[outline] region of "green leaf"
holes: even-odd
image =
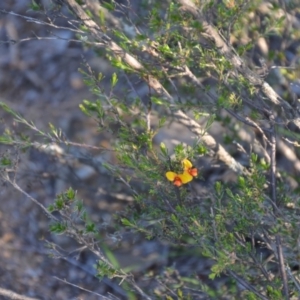
[[[113,89],[114,88],[118,81],[117,74],[115,73],[113,73],[111,81],[111,85]]]
[[[57,130],[55,126],[51,123],[49,121],[49,125],[48,123],[51,132],[57,134]]]
[[[67,190],[66,195],[69,201],[70,200],[74,200],[76,193],[71,187]]]
[[[111,58],[111,60],[112,66],[113,66],[121,70],[126,71],[132,71],[132,68],[126,64],[126,63],[122,61],[122,59],[118,57],[119,58]]]
[[[86,115],[90,117],[92,115],[90,111],[88,111],[86,107],[82,104],[79,104],[79,107],[82,112]]]
[[[229,197],[234,198],[234,196],[232,192],[229,188],[226,188],[226,192]]]
[[[135,38],[137,42],[138,41],[142,41],[148,39],[147,35],[141,34],[137,34]]]
[[[168,150],[166,146],[162,141],[160,144],[160,148],[161,152],[164,156],[168,157]]]
[[[122,218],[121,221],[124,226],[132,226],[133,225],[128,219],[124,218]]]
[[[238,176],[238,182],[240,187],[242,188],[246,186],[245,178],[242,176]]]
[[[60,194],[55,201],[55,206],[57,210],[62,210],[65,206],[65,202],[62,196]]]
[[[215,189],[217,194],[220,195],[222,192],[222,183],[219,181],[218,180],[215,184]]]
[[[106,2],[102,2],[101,5],[108,10],[111,11],[115,10],[115,6],[114,2],[110,1],[111,2],[107,1],[104,1]]]
[[[196,149],[197,149],[198,154],[203,155],[207,154],[208,151],[205,145],[201,144],[198,144]]]
[[[84,207],[83,206],[83,202],[81,200],[77,200],[79,201],[76,201],[75,208],[75,212],[76,210],[80,213],[81,213]]]
[[[167,119],[166,116],[162,116],[159,120],[158,126],[159,128],[163,127]]]
[[[66,224],[61,222],[56,222],[58,223],[54,223],[49,226],[50,232],[58,234],[62,234],[67,230],[67,226]]]
[[[178,222],[178,218],[173,214],[171,214],[171,220],[176,223]]]
[[[37,1],[32,0],[30,5],[28,6],[34,11],[40,11],[41,9],[40,5],[36,2]]]
[[[254,164],[255,163],[258,161],[258,155],[254,153],[251,153],[251,160]]]
[[[4,103],[0,101],[0,106],[3,110],[17,118],[21,117],[7,105]]]
[[[183,298],[183,293],[181,289],[179,289],[177,290],[177,294],[180,300],[181,299]]]
[[[103,9],[100,9],[98,13],[99,19],[101,25],[105,25],[105,13]]]
[[[85,10],[85,11],[88,16],[89,16],[92,20],[93,16],[92,12],[88,9]]]
[[[49,208],[47,208],[50,213],[54,212],[56,210],[54,205],[52,204],[47,207]]]
[[[0,144],[6,144],[8,145],[13,143],[13,139],[6,135],[2,135],[4,136],[0,136]]]
[[[163,105],[167,103],[166,101],[161,98],[160,98],[153,96],[152,95],[151,100],[152,102],[158,105]]]
[[[106,246],[102,246],[104,250],[106,256],[109,261],[113,266],[113,267],[118,269],[119,267],[120,269],[120,266],[118,261],[116,257],[110,249]]]
[[[90,222],[91,223],[86,224],[85,228],[85,232],[88,233],[96,233],[96,227],[94,223]]]
[[[117,30],[114,30],[114,34],[120,39],[124,42],[129,43],[130,43],[130,41],[128,37],[122,32]]]
[[[216,116],[217,115],[213,114],[211,115],[210,115],[209,119],[207,121],[205,128],[205,130],[208,130],[211,126],[215,120]]]
[[[6,157],[2,157],[0,160],[0,166],[3,167],[11,167],[12,165],[12,161],[10,159]]]

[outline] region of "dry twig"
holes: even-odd
[[[14,292],[10,290],[2,288],[0,288],[0,295],[1,295],[10,299],[17,300],[39,300],[38,298],[34,298],[21,295]]]

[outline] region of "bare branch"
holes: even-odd
[[[10,290],[2,288],[0,288],[0,295],[5,296],[3,297],[8,297],[9,299],[18,300],[39,300],[38,298],[34,298],[21,295],[14,292]]]
[[[278,235],[276,235],[276,241],[279,264],[279,267],[282,280],[283,284],[284,295],[286,300],[290,299],[289,298],[289,290],[288,286],[286,270],[285,266],[285,262],[283,254],[282,247],[281,237]]]
[[[228,270],[227,273],[234,278],[238,282],[243,286],[250,291],[251,291],[257,296],[261,299],[266,300],[268,300],[268,298],[263,295],[258,291],[250,284],[246,281],[240,276],[238,275],[234,272],[230,270]]]
[[[92,12],[93,12],[96,18],[99,18],[99,15],[103,14],[105,16],[105,20],[104,20],[108,28],[116,28],[123,31],[127,36],[132,38],[135,36],[136,32],[136,28],[127,24],[121,19],[116,18],[114,15],[109,12],[106,8],[102,6],[98,0],[86,0],[86,7]]]
[[[9,176],[8,172],[3,172],[2,171],[1,176],[3,179],[5,181],[9,183],[17,190],[32,201],[41,208],[48,218],[54,221],[58,221],[58,219],[49,212],[46,207],[30,195],[23,190],[16,182],[15,180],[11,180],[11,179]]]
[[[37,24],[54,28],[59,29],[63,29],[71,31],[77,33],[86,34],[85,32],[76,28],[76,29],[70,27],[66,27],[59,25],[55,25],[55,24],[44,21],[31,17],[23,15],[18,14],[11,11],[7,11],[2,9],[0,9],[0,13],[7,14],[21,18],[27,21],[28,22]]]
[[[243,166],[232,157],[221,144],[217,143],[215,139],[209,134],[203,130],[199,124],[184,113],[180,110],[178,110],[173,113],[178,119],[178,121],[188,127],[191,131],[193,133],[200,139],[204,142],[207,147],[213,150],[216,154],[217,158],[224,162],[229,168],[233,170],[239,174],[242,174],[246,172],[246,171]]]
[[[300,291],[300,285],[299,280],[297,280],[291,271],[289,266],[286,266],[286,270],[290,278],[291,278],[295,285],[298,291],[299,293]]]
[[[64,280],[56,276],[54,276],[54,278],[64,283],[77,288],[84,291],[101,297],[101,299],[106,300],[106,299],[109,300],[109,298],[107,297],[92,291],[84,288],[78,285],[74,284],[73,284],[69,282],[65,279]]]
[[[276,180],[276,132],[274,122],[274,116],[272,113],[269,117],[271,125],[271,170],[270,168],[271,176],[271,195],[272,201],[277,207]],[[286,272],[285,266],[285,262],[282,249],[282,245],[281,238],[279,234],[277,234],[276,237],[277,255],[279,266],[281,277],[283,282],[283,286],[285,299],[289,300],[289,291]]]

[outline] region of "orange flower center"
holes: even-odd
[[[196,168],[192,168],[188,170],[188,173],[194,177],[196,177],[198,174],[198,170]]]
[[[182,181],[177,175],[174,179],[173,184],[178,187],[182,185]]]

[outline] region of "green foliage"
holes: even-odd
[[[61,234],[71,230],[73,232],[75,231],[79,235],[84,235],[91,234],[93,235],[97,233],[97,225],[93,222],[89,218],[81,200],[76,199],[76,193],[71,187],[67,191],[58,195],[57,196],[53,204],[49,205],[48,210],[50,213],[57,212],[61,215],[64,220],[63,222],[55,222],[50,225],[50,232],[57,233]]]
[[[103,7],[110,11],[114,11],[115,9],[115,2],[113,1],[106,1],[103,3]]]
[[[99,279],[103,279],[104,277],[113,278],[118,275],[118,273],[115,269],[111,267],[107,264],[105,262],[99,261],[97,265],[96,264],[97,276]]]
[[[56,223],[50,224],[49,227],[50,232],[57,234],[61,234],[65,233],[68,227],[67,224],[66,224],[62,222],[58,222]]]
[[[152,292],[155,296],[167,299],[194,299],[188,291],[197,288],[208,297],[215,298],[223,296],[233,300],[239,292],[246,299],[282,299],[287,296],[282,287],[283,279],[277,269],[298,263],[299,210],[298,191],[291,191],[288,174],[277,167],[271,150],[277,145],[272,140],[276,132],[283,136],[299,140],[299,134],[280,127],[283,123],[280,116],[276,121],[276,127],[272,125],[270,114],[279,115],[285,106],[276,109],[268,103],[259,83],[253,84],[243,69],[258,38],[283,34],[286,25],[284,16],[277,18],[272,17],[278,10],[277,4],[273,2],[268,13],[262,21],[262,29],[250,19],[258,12],[260,1],[229,0],[225,1],[194,1],[212,21],[212,25],[229,46],[231,36],[234,40],[230,55],[205,34],[208,25],[175,1],[169,1],[163,4],[157,1],[150,5],[147,1],[142,4],[148,13],[147,17],[142,18],[144,28],[131,38],[119,28],[114,29],[105,44],[113,38],[123,50],[119,54],[108,48],[105,55],[113,67],[112,75],[95,74],[92,70],[82,71],[85,83],[94,95],[96,100],[83,100],[79,107],[86,116],[95,119],[100,130],[111,134],[116,163],[102,163],[109,173],[127,187],[134,197],[134,205],[124,209],[120,217],[116,216],[122,236],[124,229],[148,239],[160,239],[175,247],[180,244],[184,252],[193,249],[192,256],[201,253],[201,259],[205,259],[211,263],[208,279],[215,282],[222,278],[226,280],[224,295],[204,284],[195,276],[183,277],[170,267],[165,269],[165,279],[162,274],[152,275],[162,280],[161,288]],[[96,267],[98,277],[127,279],[127,284],[134,286],[128,270],[122,270],[112,251],[104,245],[98,235],[98,225],[89,218],[82,201],[77,199],[75,191],[71,188],[60,194],[48,208],[49,213],[58,212],[61,218],[50,224],[50,231],[57,234],[72,234],[82,243],[86,243],[95,254],[97,244],[102,253]],[[48,142],[56,142],[69,145],[62,132],[53,125],[49,123],[49,133],[45,133],[1,101],[0,107],[17,121],[31,130]],[[167,141],[156,142],[155,138],[174,122],[184,124],[194,136],[194,142],[185,145],[179,136],[178,143],[171,147]],[[234,180],[229,181],[215,180],[211,185],[198,161],[214,164],[219,158],[228,171],[229,167],[236,172]],[[20,145],[25,148],[34,144],[27,136],[6,129],[0,137],[0,143],[7,145]],[[255,139],[262,138],[261,151],[249,144],[245,144],[240,132],[245,128],[254,130]],[[193,181],[177,185],[167,177],[167,172],[172,172],[176,175],[197,170],[198,175],[193,172]],[[245,168],[239,174],[231,165],[237,160],[230,152],[236,146],[245,156]],[[147,94],[142,96],[134,85],[136,78],[146,81]],[[293,294],[298,294],[294,275],[289,275],[287,282]],[[0,166],[4,169],[11,166],[13,162],[4,154],[0,159]],[[215,132],[216,124],[225,130],[215,139],[206,139]],[[113,12],[117,5],[114,1],[105,1],[103,7]],[[284,249],[285,265],[279,260],[279,247]],[[184,171],[183,159],[191,161],[192,167]],[[100,22],[103,27],[107,17],[100,12]],[[237,67],[232,55],[244,62]],[[221,152],[222,144],[227,150],[228,158]],[[140,64],[137,68],[131,61],[137,58]],[[88,32],[89,28],[83,23],[80,29]],[[246,35],[247,42],[235,42]],[[129,92],[124,87],[124,77],[129,87]],[[254,66],[249,63],[247,73]],[[93,242],[84,240],[87,235]],[[177,117],[180,111],[185,117]]]
[[[31,4],[29,6],[30,9],[34,11],[40,11],[42,7],[41,8],[41,4],[40,6],[36,1],[32,0],[31,0]]]

